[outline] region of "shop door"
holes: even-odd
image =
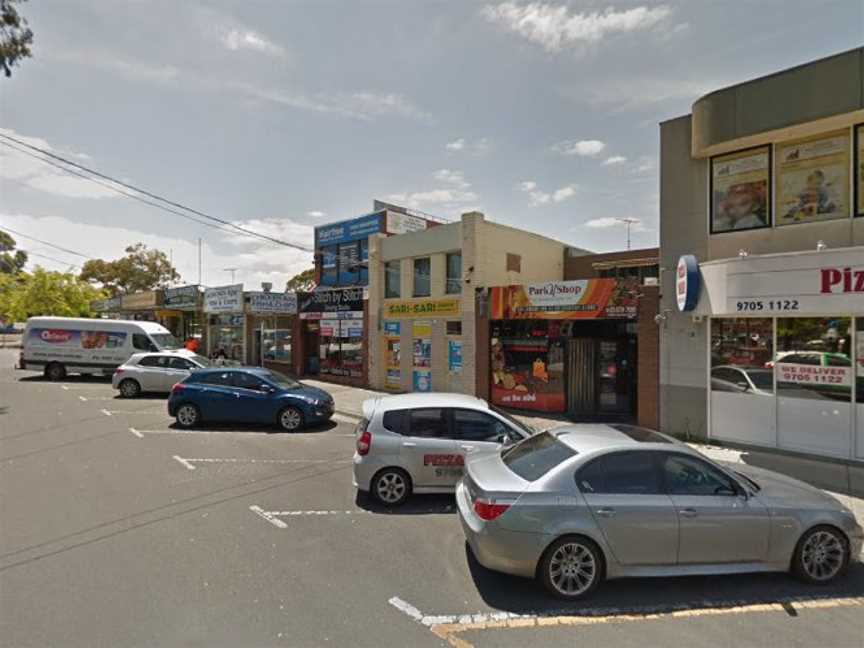
[[[596,341],[597,347],[596,353],[597,361],[596,376],[597,412],[603,414],[627,414],[635,411],[634,405],[635,385],[635,346],[627,339],[601,339]]]
[[[595,410],[595,340],[590,338],[574,338],[568,342],[568,411],[573,414],[593,414]]]

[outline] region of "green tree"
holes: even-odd
[[[23,0],[0,0],[0,64],[6,77],[11,77],[13,67],[18,64],[20,60],[31,56],[31,48],[33,37],[33,33],[25,19],[19,15],[15,5]]]
[[[316,288],[315,275],[315,268],[313,267],[299,273],[287,281],[286,291],[291,291],[308,292],[312,291]]]
[[[15,250],[16,246],[16,242],[13,237],[4,231],[0,231],[0,273],[5,274],[16,274],[22,271],[28,259],[27,253],[22,250]]]
[[[164,252],[152,249],[141,243],[125,248],[126,256],[113,261],[106,261],[99,259],[87,261],[82,268],[80,278],[85,281],[99,284],[112,296],[162,288],[180,279],[180,275],[173,266]]]
[[[51,272],[37,266],[32,274],[22,273],[16,276],[8,275],[0,275],[0,318],[9,321],[23,321],[32,316],[46,315],[76,317],[88,317],[93,315],[90,306],[91,302],[105,297],[104,292],[83,281],[71,273]]]

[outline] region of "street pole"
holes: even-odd
[[[626,224],[626,232],[627,236],[626,241],[626,249],[629,251],[631,248],[631,226],[640,222],[639,219],[631,218],[617,218],[616,221]]]
[[[198,285],[201,286],[202,284],[202,240],[199,236],[198,241]]]

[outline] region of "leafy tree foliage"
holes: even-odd
[[[313,267],[300,273],[289,279],[286,285],[286,291],[291,291],[308,292],[314,290],[317,285],[315,279],[315,268]]]
[[[16,242],[13,237],[5,232],[0,231],[0,273],[5,274],[16,274],[22,271],[28,259],[27,253],[22,250],[15,250]]]
[[[31,48],[33,37],[33,32],[27,25],[27,21],[19,15],[15,5],[23,0],[0,0],[0,65],[6,77],[11,77],[13,67],[18,64],[20,60],[31,56]]]
[[[126,256],[114,261],[106,261],[99,259],[87,261],[82,268],[80,278],[85,281],[99,284],[112,296],[162,288],[180,279],[180,275],[173,266],[164,252],[153,249],[148,249],[146,245],[139,243],[125,248]]]
[[[76,317],[85,317],[92,316],[90,303],[105,296],[103,292],[70,273],[52,272],[37,266],[32,274],[22,273],[16,275],[0,274],[0,319],[8,321],[23,321],[32,316],[46,315]]]

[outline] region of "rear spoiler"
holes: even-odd
[[[378,397],[376,398],[371,398],[364,401],[362,405],[362,414],[365,419],[370,420],[373,416],[379,402],[382,398]]]

